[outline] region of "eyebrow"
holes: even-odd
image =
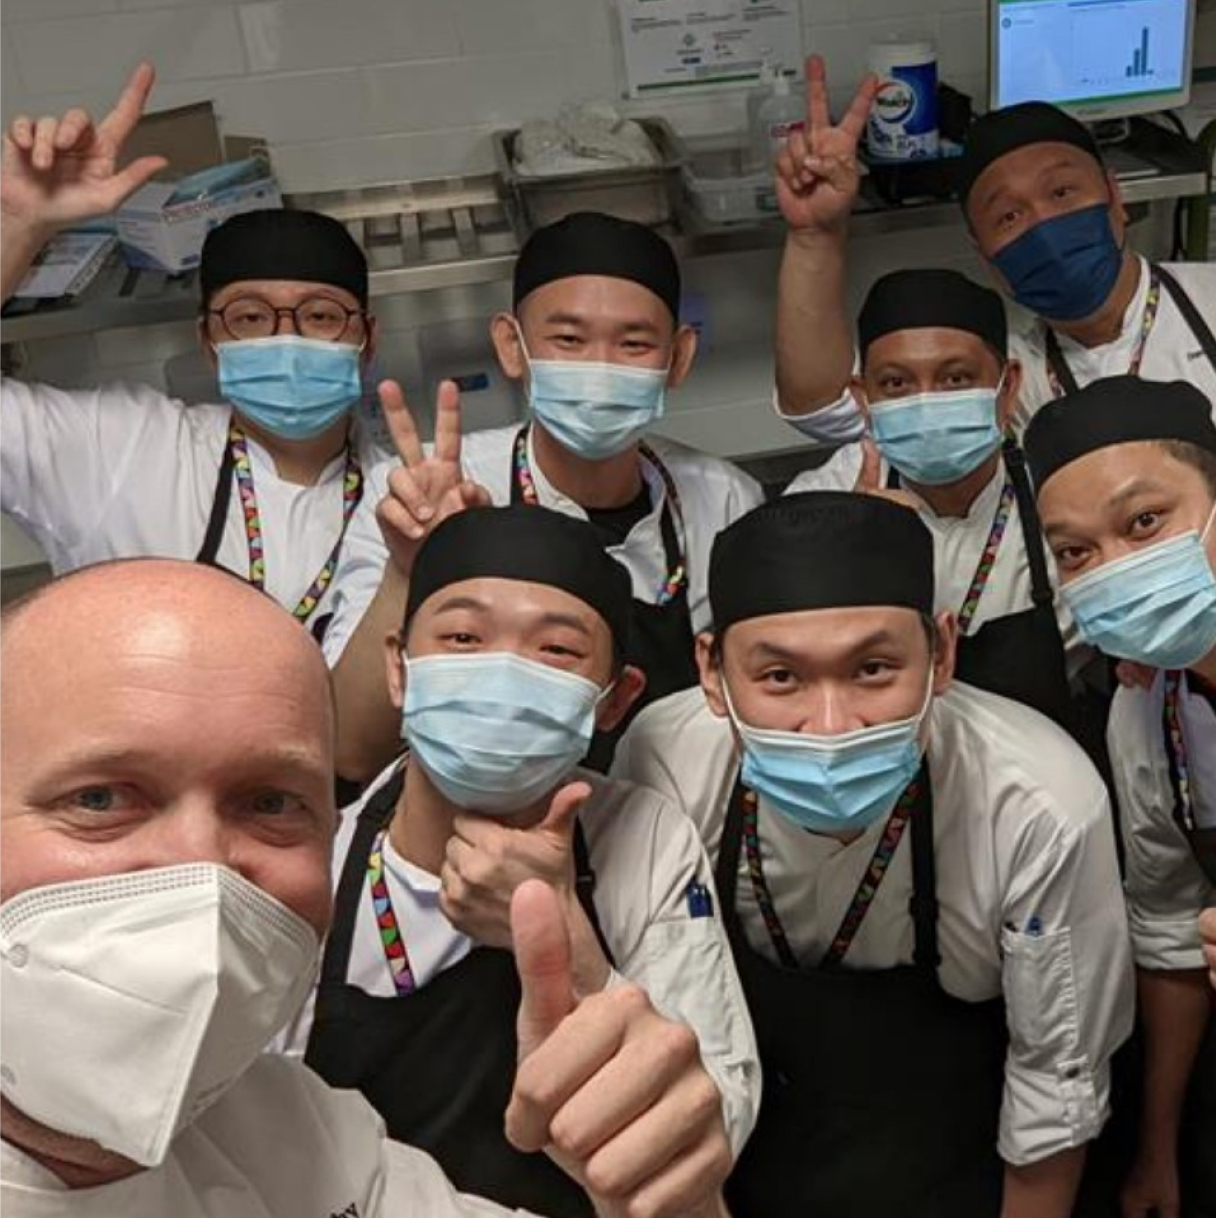
[[[838,656],[830,662],[853,658],[859,654],[880,646],[899,645],[900,641],[890,630],[883,628],[872,632],[856,642],[851,644]],[[768,642],[760,642],[752,646],[749,654],[754,658],[766,657],[786,662],[806,662],[810,657]]]
[[[1125,509],[1129,502],[1143,495],[1164,493],[1168,490],[1163,484],[1148,478],[1139,477],[1126,484],[1108,497],[1102,505],[1102,511],[1117,511]],[[1069,521],[1044,523],[1044,534],[1049,540],[1074,531],[1074,527]]]
[[[484,614],[489,612],[490,607],[486,602],[467,595],[458,595],[450,598],[440,603],[434,611],[436,615],[450,611],[465,610]]]
[[[584,327],[590,325],[590,320],[585,316],[567,312],[557,312],[545,316],[542,325],[568,325],[576,327]],[[660,335],[660,328],[654,323],[645,319],[630,319],[617,327],[619,333],[645,333],[656,336]]]
[[[1061,156],[1039,170],[1035,176],[1036,182],[1048,175],[1061,169],[1070,169],[1079,167],[1078,161],[1068,156]],[[981,203],[981,209],[985,210],[1002,195],[1009,192],[1008,186],[1003,184],[994,188],[985,195]]]
[[[542,615],[538,625],[543,626],[550,626],[567,627],[587,637],[591,637],[592,631],[586,622],[576,614],[555,611],[546,612]]]
[[[123,770],[154,773],[163,771],[170,760],[163,751],[151,751],[143,747],[101,746],[94,748],[86,747],[64,753],[55,760],[51,776],[57,781],[63,781],[77,771],[109,772]],[[326,769],[316,754],[291,744],[283,744],[260,750],[246,752],[226,765],[226,773],[239,775],[243,772],[277,769],[290,771],[300,778],[314,779]]]

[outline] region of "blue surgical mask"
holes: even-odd
[[[999,387],[925,393],[870,403],[870,430],[882,455],[902,475],[913,482],[928,485],[940,485],[958,481],[973,472],[1000,446],[1003,437],[997,421],[997,400],[1001,391]]]
[[[1163,669],[1191,668],[1216,647],[1216,578],[1203,544],[1216,516],[1214,508],[1203,531],[1191,530],[1107,563],[1061,587],[1061,599],[1073,616],[1083,639],[1108,655]]]
[[[1106,302],[1118,279],[1123,259],[1111,225],[1108,204],[1102,203],[1047,219],[1030,228],[995,254],[991,260],[1006,280],[1016,301],[1048,321],[1073,322],[1092,315]]]
[[[529,403],[533,414],[563,447],[586,460],[603,460],[622,453],[639,440],[663,414],[669,369],[637,368],[618,364],[572,360],[532,360],[519,337],[529,367]]]
[[[443,796],[463,810],[492,815],[507,815],[531,806],[555,788],[585,756],[593,734],[597,707],[605,692],[588,679],[505,651],[431,655],[405,660],[405,691],[402,734],[411,754]]]
[[[216,345],[220,392],[240,413],[271,434],[289,441],[314,438],[342,418],[361,399],[361,347],[285,334],[255,339],[227,341]]]
[[[830,737],[790,731],[758,729],[742,722],[735,713],[727,690],[726,699],[730,715],[743,744],[742,780],[796,825],[816,833],[837,834],[862,831],[889,815],[899,797],[918,772],[923,754],[919,731],[932,699],[932,669],[925,699],[918,714],[904,720],[872,726]]]

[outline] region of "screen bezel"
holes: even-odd
[[[1081,120],[1093,122],[1159,112],[1186,105],[1191,97],[1194,68],[1193,58],[1197,0],[1187,0],[1184,58],[1190,69],[1179,88],[1146,95],[1109,98],[1099,101],[1057,101],[1047,97],[1043,99]],[[988,0],[988,105],[991,110],[1001,107],[999,69],[999,13],[1001,0]]]

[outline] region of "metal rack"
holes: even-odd
[[[367,252],[370,266],[370,293],[373,298],[509,279],[525,231],[517,207],[497,173],[288,196],[288,205],[323,211],[343,221]],[[197,272],[176,276],[126,268],[117,252],[87,289],[75,299],[14,305],[0,323],[0,343],[14,343],[192,318],[198,312]],[[703,225],[686,209],[667,233],[681,258],[771,249],[783,243],[785,230],[780,220],[716,228]],[[857,235],[908,232],[959,223],[957,204],[946,202],[893,206],[871,197],[860,199],[852,228]],[[1185,169],[1122,182],[1123,196],[1129,204],[1206,195],[1209,182],[1204,172]]]

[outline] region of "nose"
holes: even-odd
[[[811,693],[811,701],[799,731],[805,734],[828,736],[836,736],[863,726],[863,722],[853,709],[847,691],[831,683],[818,685]]]
[[[295,316],[294,310],[290,308],[276,308],[276,314],[274,335],[278,335],[284,332],[285,327],[287,333],[299,335],[299,330]]]
[[[159,817],[156,865],[167,866],[190,863],[212,863],[237,870],[238,836],[232,825],[226,822],[214,800],[202,795],[193,795],[184,799],[168,815]]]

